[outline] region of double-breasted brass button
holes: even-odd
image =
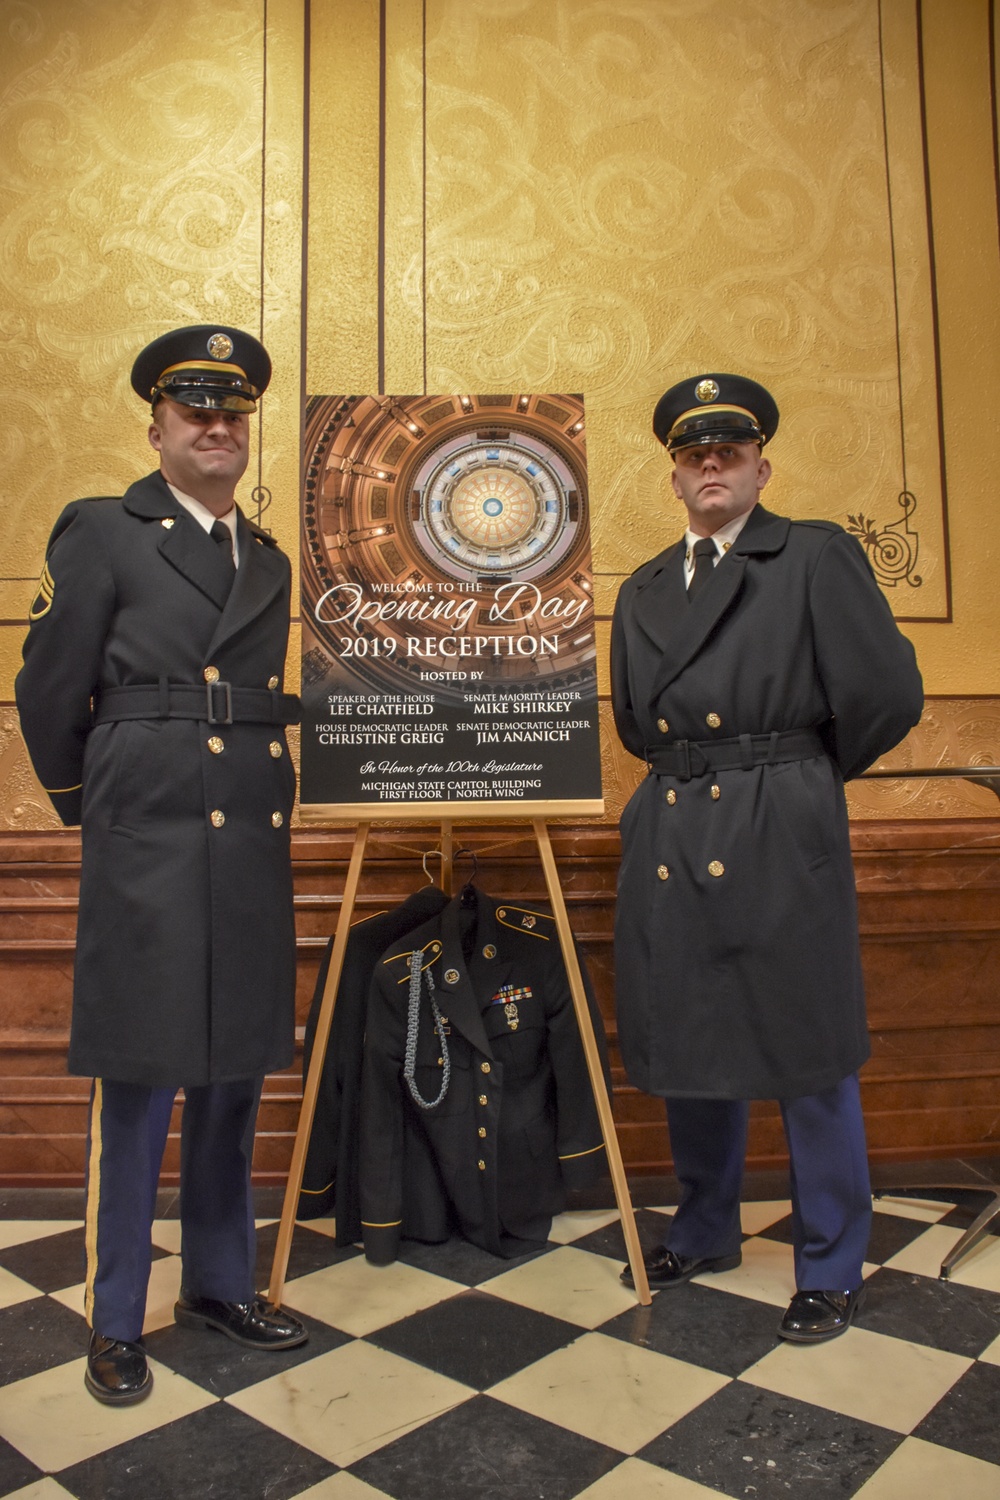
[[[481,1138],[486,1138],[487,1134],[487,1131],[485,1127],[478,1127],[478,1136]]]
[[[676,804],[677,800],[677,792],[672,788],[667,791],[665,798],[668,805],[672,806]]]
[[[272,825],[276,828],[280,828],[283,824],[284,819],[283,814],[279,811],[272,812],[271,819]]]
[[[657,727],[660,732],[664,734],[669,733],[669,724],[664,717],[660,717],[657,721]]]
[[[225,747],[224,742],[219,736],[211,736],[207,742],[207,746],[212,753],[217,755],[222,753]]]
[[[669,868],[664,864],[662,864],[657,867],[657,872],[658,878],[662,881],[669,879]]]
[[[488,1103],[488,1098],[485,1094],[481,1094],[478,1098],[479,1105],[485,1107]]]
[[[459,979],[459,973],[457,969],[453,968],[450,968],[445,971],[444,978],[447,984],[452,984],[457,983]]]
[[[706,723],[710,728],[715,729],[720,728],[722,722],[720,716],[714,711],[706,715]]]
[[[205,682],[210,684],[217,682],[220,678],[220,673],[217,667],[210,665],[203,670],[203,677]]]
[[[486,1164],[483,1159],[479,1159],[477,1164],[480,1171],[486,1171]]]
[[[279,682],[279,677],[276,675],[272,675],[268,680],[267,687],[271,690],[277,689]]]
[[[210,815],[210,821],[215,828],[221,828],[225,822],[225,815],[221,810],[215,809]]]
[[[481,1071],[485,1074],[489,1074],[491,1071],[491,1066],[489,1062],[483,1061],[480,1065]]]
[[[721,877],[725,872],[725,868],[722,862],[715,860],[709,864],[708,869],[709,873],[714,877]]]
[[[712,800],[718,800],[721,796],[721,790],[718,784],[712,784],[710,793]]]
[[[283,748],[280,742],[275,740],[269,743],[269,752],[272,758],[276,759],[281,757],[283,753]]]

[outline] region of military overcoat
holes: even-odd
[[[295,958],[289,842],[295,779],[282,725],[294,717],[295,702],[281,692],[288,632],[291,566],[268,536],[238,517],[240,563],[227,598],[219,585],[217,545],[174,497],[159,473],[131,485],[124,497],[71,503],[56,522],[15,688],[22,728],[35,769],[65,824],[82,823],[82,867],[69,1071],[155,1086],[197,1085],[259,1075],[288,1065],[292,1059]],[[175,683],[205,691],[207,675],[234,688],[256,688],[273,708],[273,722],[214,723],[164,716],[99,722],[110,689],[153,684],[166,707]],[[225,718],[226,696],[217,690],[213,711]]]
[[[859,543],[831,522],[791,522],[757,507],[697,598],[689,603],[683,573],[684,543],[679,542],[640,568],[620,589],[612,630],[612,691],[616,727],[626,748],[641,759],[679,741],[703,743],[814,728],[823,744],[805,759],[706,772],[694,751],[683,775],[650,773],[632,796],[621,819],[622,851],[615,928],[616,991],[621,1048],[629,1079],[646,1092],[675,1097],[788,1098],[821,1092],[857,1069],[869,1054],[844,784],[898,742],[921,716],[922,686],[912,647],[899,631]]]
[[[375,973],[370,990],[362,1086],[360,1182],[364,1248],[368,1259],[380,1265],[396,1259],[401,1236],[440,1241],[453,1225],[471,1242],[498,1256],[514,1256],[546,1241],[552,1215],[565,1207],[567,1189],[592,1184],[607,1168],[602,1135],[555,923],[549,915],[518,903],[498,902],[472,887],[386,952]],[[404,1080],[411,957],[417,953],[424,975],[414,1056],[414,1082],[429,1109],[416,1106]],[[445,1030],[445,1048],[435,1030],[427,984],[429,977]],[[592,1018],[603,1057],[603,1026],[587,984]],[[439,1099],[443,1076],[451,1070],[445,1095]]]

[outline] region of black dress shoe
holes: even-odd
[[[183,1291],[174,1309],[175,1322],[180,1326],[195,1329],[215,1329],[239,1344],[262,1350],[279,1350],[295,1347],[308,1341],[308,1333],[302,1322],[284,1309],[275,1309],[259,1297],[248,1303],[236,1303],[186,1295]]]
[[[153,1380],[143,1347],[137,1342],[112,1340],[95,1332],[91,1335],[85,1375],[85,1386],[94,1398],[105,1404],[124,1405],[141,1401],[151,1392]]]
[[[739,1266],[743,1257],[740,1251],[727,1256],[698,1258],[680,1256],[661,1244],[644,1253],[643,1260],[650,1289],[664,1289],[682,1285],[697,1275],[708,1272],[723,1272]],[[621,1272],[620,1280],[627,1286],[635,1286],[630,1264],[626,1265]]]
[[[862,1286],[850,1291],[799,1290],[795,1293],[782,1319],[778,1332],[781,1339],[801,1343],[818,1343],[828,1340],[845,1332],[863,1301],[865,1288]]]

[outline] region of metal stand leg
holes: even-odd
[[[876,1200],[887,1198],[935,1200],[938,1195],[946,1195],[949,1202],[956,1193],[978,1192],[987,1194],[990,1200],[942,1262],[939,1273],[939,1279],[948,1280],[957,1265],[985,1236],[994,1220],[1000,1220],[1000,1192],[991,1184],[961,1183],[878,1189],[873,1194]]]

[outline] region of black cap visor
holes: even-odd
[[[711,406],[685,411],[674,423],[667,437],[666,446],[672,452],[685,447],[718,443],[759,443],[762,447],[766,440],[757,419],[748,411],[733,407]]]
[[[151,400],[154,407],[159,398],[166,396],[182,405],[199,408],[224,410],[247,414],[255,412],[259,392],[249,381],[243,372],[236,367],[227,372],[216,367],[202,370],[188,366],[176,368],[163,374],[152,389]]]

